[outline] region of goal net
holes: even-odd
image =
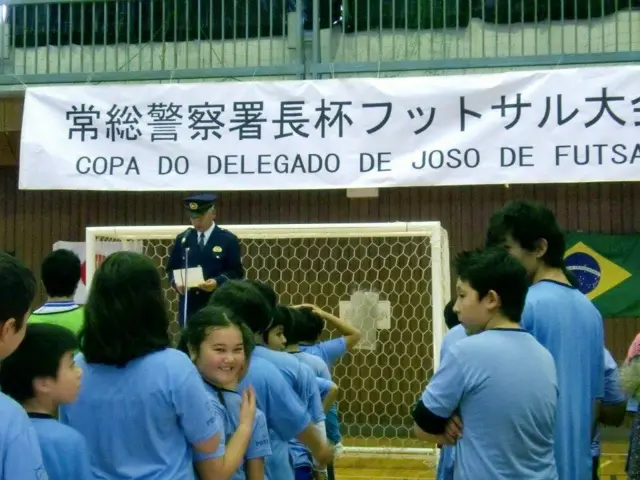
[[[361,330],[363,339],[354,352],[345,356],[333,369],[334,380],[340,388],[338,407],[345,452],[366,453],[434,453],[412,439],[411,410],[438,363],[440,344],[445,331],[443,309],[450,296],[449,246],[447,233],[438,222],[399,222],[372,224],[237,225],[224,227],[237,235],[241,242],[246,278],[257,279],[272,285],[283,304],[311,303],[349,321]],[[178,297],[169,284],[164,269],[174,238],[188,227],[181,226],[89,227],[86,231],[86,282],[89,286],[105,245],[119,244],[121,249],[140,251],[153,259],[161,270],[167,299],[174,317],[170,328],[174,341],[178,335]],[[337,336],[338,332],[330,330],[325,333],[325,339]]]

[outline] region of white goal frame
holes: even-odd
[[[388,237],[409,237],[422,236],[429,238],[431,253],[431,297],[433,340],[433,364],[434,372],[439,366],[440,348],[446,329],[443,311],[446,304],[450,299],[450,264],[448,234],[439,221],[424,222],[354,223],[318,224],[225,225],[224,228],[234,233],[241,240],[270,239]],[[140,226],[86,227],[86,286],[89,291],[96,268],[96,245],[100,238],[108,238],[112,241],[121,241],[124,250],[141,240],[173,240],[179,234],[187,229],[191,225],[169,225],[165,226]],[[424,454],[435,453],[435,449],[428,448],[378,447],[353,447],[345,446],[344,453],[411,454]]]

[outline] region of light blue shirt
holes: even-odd
[[[436,480],[454,480],[454,475],[455,449],[455,445],[443,445],[440,452],[436,475]],[[467,337],[464,327],[461,324],[454,327],[446,333],[443,339],[440,350],[440,364],[452,346],[460,340]]]
[[[98,480],[195,480],[192,446],[221,434],[221,421],[204,386],[200,375],[190,359],[178,350],[168,348],[134,360],[122,368],[100,364],[87,364],[83,354],[76,355],[76,362],[83,371],[82,387],[76,403],[60,407],[60,420],[80,432],[86,439],[94,475]]]
[[[603,404],[608,405],[612,405],[624,403],[626,402],[626,397],[621,386],[618,366],[609,351],[605,347],[604,352],[604,366],[605,370],[604,387],[604,393]],[[595,436],[592,442],[591,451],[593,457],[600,457],[600,429],[598,428]]]
[[[325,417],[315,375],[311,368],[301,362],[289,353],[274,351],[262,346],[256,346],[253,355],[266,360],[275,365],[303,402],[308,407],[308,411],[314,423],[319,423],[324,421]]]
[[[49,480],[43,461],[41,450],[36,432],[31,422],[23,408],[11,398],[0,392],[0,479],[5,480],[19,479],[24,480]]]
[[[307,406],[293,389],[280,371],[274,364],[254,353],[251,358],[247,372],[239,386],[240,392],[249,386],[254,387],[257,406],[265,415],[268,427],[272,454],[265,459],[265,475],[272,480],[294,480],[293,469],[289,461],[289,455],[288,442],[296,437],[312,423]]]
[[[293,440],[289,442],[289,449],[291,461],[294,468],[307,467],[314,467],[312,455],[306,446],[297,440]],[[317,383],[321,398],[324,399],[328,393],[331,387],[335,385],[332,381],[317,377]]]
[[[221,441],[221,452],[218,456],[224,455],[225,445],[231,438],[236,431],[238,427],[240,419],[240,412],[242,401],[241,395],[233,391],[217,388],[205,381],[205,386],[220,416],[223,420],[223,425],[224,437]],[[254,459],[267,457],[271,455],[271,450],[269,438],[269,433],[264,414],[258,409],[256,409],[251,438],[244,457],[245,461]],[[239,469],[232,475],[232,480],[246,480],[246,474],[243,462]],[[198,460],[202,458],[201,454],[196,454],[195,459]],[[270,480],[266,475],[264,480]]]
[[[61,423],[52,417],[45,415],[30,413],[29,416],[35,429],[42,452],[45,467],[50,480],[94,480],[89,459],[86,442],[82,435],[70,427]]]
[[[327,365],[330,370],[337,361],[345,355],[347,351],[346,346],[346,341],[344,337],[340,337],[338,338],[311,345],[300,346],[301,351],[314,355],[322,359]]]
[[[439,417],[450,418],[458,408],[464,427],[464,433],[456,446],[454,476],[456,480],[482,479],[499,480],[557,480],[557,476],[553,448],[553,433],[555,425],[555,412],[558,394],[555,367],[552,357],[531,335],[522,330],[494,329],[462,339],[452,345],[427,387],[421,399],[425,407]]]
[[[596,399],[602,399],[604,394],[604,338],[602,317],[590,300],[575,288],[552,281],[543,280],[531,286],[528,293],[521,323],[553,356],[557,369],[559,394],[555,435],[555,456],[560,480],[583,480],[592,476],[591,441]]]

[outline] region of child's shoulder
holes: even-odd
[[[4,394],[0,393],[0,437],[7,439],[14,439],[23,433],[26,429],[31,428],[31,425],[28,417],[22,406],[10,397]]]
[[[166,348],[149,354],[142,357],[133,362],[132,365],[137,365],[143,368],[155,369],[163,368],[166,370],[179,371],[183,371],[185,367],[193,367],[193,363],[185,353],[173,348]]]
[[[73,428],[51,417],[47,418],[34,418],[32,415],[31,419],[37,434],[41,442],[54,442],[58,444],[63,445],[70,450],[82,449],[86,448],[86,442],[83,436]]]

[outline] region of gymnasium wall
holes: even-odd
[[[267,223],[356,222],[440,220],[448,231],[452,255],[462,249],[477,246],[482,240],[487,220],[492,212],[510,199],[525,198],[543,202],[555,211],[562,226],[571,230],[620,234],[635,233],[640,227],[640,183],[616,184],[516,186],[510,188],[491,186],[383,189],[377,199],[347,199],[344,190],[331,191],[240,193],[223,193],[219,208],[220,224],[263,224]],[[17,191],[17,167],[0,167],[0,249],[13,252],[35,270],[56,240],[83,241],[85,226],[181,224],[186,223],[181,204],[182,193],[121,193]],[[623,359],[628,345],[640,328],[640,318],[606,320],[606,343],[618,361]]]

